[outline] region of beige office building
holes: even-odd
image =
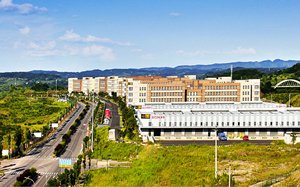
[[[115,92],[117,96],[125,97],[128,105],[140,105],[144,103],[163,103],[186,102],[224,103],[243,102],[245,103],[250,102],[260,102],[260,79],[238,80],[232,80],[231,77],[208,78],[204,80],[197,80],[195,76],[191,75],[182,77],[172,76],[165,77],[157,76],[146,76],[124,77],[113,76],[107,77],[98,77],[94,78],[90,77],[83,77],[80,84],[80,79],[72,78],[68,79],[69,85],[68,89],[71,94],[72,90],[76,92],[81,91],[86,94],[92,91],[97,93],[102,92],[106,92],[110,95]]]

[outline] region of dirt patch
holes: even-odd
[[[235,182],[236,181],[238,183],[243,183],[251,179],[251,176],[255,171],[258,166],[258,164],[253,162],[245,161],[237,161],[223,160],[225,161],[221,161],[219,165],[219,175],[221,175],[224,173],[228,174],[229,168],[230,166],[231,168],[231,174]]]

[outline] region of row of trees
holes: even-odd
[[[22,156],[24,151],[28,148],[30,143],[33,139],[34,138],[32,135],[31,131],[27,128],[21,128],[20,126],[10,125],[3,125],[0,121],[0,158],[2,158],[2,156],[3,144],[6,143],[6,145],[8,145],[9,155],[8,154],[9,157],[16,156]],[[5,136],[6,142],[4,139]],[[13,152],[10,151],[13,150]]]
[[[38,174],[36,169],[34,168],[30,168],[32,169],[27,169],[21,174],[17,177],[17,182],[13,185],[17,187],[26,186],[31,186],[33,183],[33,181],[36,181],[38,177]]]
[[[139,140],[139,135],[137,122],[134,116],[135,112],[134,108],[130,107],[127,107],[125,100],[125,98],[120,97],[116,97],[113,93],[113,98],[112,96],[113,101],[117,103],[120,109],[122,114],[122,118],[123,126],[120,136],[126,139],[126,138],[132,140]]]
[[[79,116],[71,126],[67,132],[67,133],[63,135],[61,143],[56,146],[54,150],[54,155],[56,156],[60,156],[64,151],[67,145],[71,140],[71,136],[74,134],[81,123],[82,119],[84,119],[84,118],[90,107],[88,104]]]

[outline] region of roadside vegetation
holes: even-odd
[[[2,158],[2,150],[9,150],[9,156],[20,156],[33,144],[40,140],[39,138],[33,136],[33,132],[41,132],[43,136],[47,135],[51,130],[49,126],[52,123],[60,121],[62,117],[63,117],[71,110],[75,103],[75,101],[67,102],[59,102],[56,98],[44,96],[48,94],[44,91],[42,96],[32,89],[19,87],[11,86],[10,91],[0,92],[0,158]]]
[[[30,168],[32,169],[27,169],[21,174],[17,177],[17,182],[13,185],[16,187],[27,186],[31,186],[33,185],[33,181],[36,181],[38,178],[38,174],[36,169],[34,168]]]
[[[219,171],[217,180],[214,179],[214,147],[202,145],[176,146],[170,146],[168,147],[156,145],[148,145],[144,148],[139,150],[139,155],[132,162],[131,168],[113,168],[108,170],[104,169],[100,169],[87,172],[89,179],[86,185],[89,186],[228,186],[228,170],[230,166],[235,186],[248,186],[266,180],[285,176],[291,172],[300,169],[300,157],[299,153],[300,149],[300,144],[296,145],[286,145],[280,142],[276,142],[271,145],[266,146],[260,145],[253,145],[248,143],[244,143],[225,146],[219,146],[218,153],[218,163]]]
[[[122,120],[122,122],[120,122],[122,125],[120,136],[122,138],[126,141],[132,141],[139,142],[140,140],[139,135],[137,122],[134,116],[135,112],[134,108],[130,107],[127,107],[125,100],[125,98],[120,97],[116,97],[116,94],[113,94],[113,96],[109,98],[118,105],[121,112]]]
[[[129,143],[109,141],[108,138],[108,133],[109,127],[104,127],[102,128],[97,128],[95,132],[95,142],[94,151],[92,154],[92,158],[99,159],[99,160],[106,159],[104,160],[109,159],[121,161],[126,161],[131,160],[136,158],[138,154],[143,148],[144,147],[137,143]]]
[[[60,174],[52,179],[49,180],[47,184],[48,187],[52,187],[67,186],[73,186],[79,182],[79,178],[81,170],[82,159],[82,155],[79,155],[77,161],[74,163],[73,168],[69,169],[65,169],[63,173],[61,174]]]

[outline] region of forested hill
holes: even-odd
[[[59,76],[63,78],[76,77],[80,78],[83,77],[112,76],[133,76],[142,75],[140,76],[153,75],[167,76],[174,75],[181,76],[189,74],[193,74],[198,76],[200,79],[204,75],[209,72],[214,72],[212,73],[223,71],[230,68],[232,64],[233,68],[249,68],[258,69],[264,72],[271,72],[279,69],[283,69],[291,67],[295,64],[300,62],[299,60],[283,60],[277,59],[272,61],[268,60],[257,62],[258,61],[252,62],[239,62],[219,63],[204,65],[200,64],[196,65],[183,65],[175,67],[158,67],[142,68],[114,69],[98,70],[100,69],[77,72],[65,72],[49,71],[45,71],[39,70],[31,71],[31,73],[40,74],[46,74],[55,75]]]

